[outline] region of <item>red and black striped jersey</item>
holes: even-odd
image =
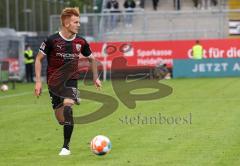
[[[60,32],[59,32],[47,37],[42,43],[39,49],[43,54],[47,56],[47,81],[51,76],[54,72],[55,72],[61,67],[67,63],[73,60],[74,60],[78,61],[80,56],[82,55],[86,57],[90,56],[92,52],[89,46],[89,45],[85,39],[76,34],[72,39],[67,39],[63,37]]]

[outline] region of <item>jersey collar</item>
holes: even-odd
[[[71,41],[75,39],[76,38],[76,34],[71,38],[69,39],[65,38],[59,30],[59,35],[65,40],[67,41]]]

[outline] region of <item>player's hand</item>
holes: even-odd
[[[101,82],[98,78],[94,81],[95,87],[99,90],[101,90],[102,87]]]
[[[35,96],[39,97],[41,95],[42,89],[42,83],[40,82],[36,82],[35,85]]]

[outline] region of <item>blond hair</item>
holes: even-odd
[[[68,7],[68,8],[63,9],[61,13],[61,25],[64,26],[64,24],[65,20],[69,19],[71,16],[75,16],[79,17],[80,15],[79,8],[76,7],[72,8]]]

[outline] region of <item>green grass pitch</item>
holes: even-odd
[[[102,93],[113,97],[118,100],[119,106],[114,113],[100,120],[87,124],[79,124],[75,126],[70,147],[73,155],[62,157],[58,156],[62,143],[62,126],[59,126],[52,111],[49,96],[45,86],[45,90],[39,99],[33,96],[33,92],[34,84],[17,84],[16,90],[10,90],[6,92],[0,92],[0,166],[10,166],[14,165],[19,166],[59,166],[64,165],[75,166],[103,166],[107,165],[112,166],[181,166],[240,166],[240,91],[240,78],[203,78],[201,79],[174,79],[161,81],[173,88],[173,93],[167,97],[155,100],[138,101],[135,109],[128,109],[118,98],[114,92],[110,81],[104,82],[102,91],[96,93]],[[112,149],[110,153],[105,156],[96,156],[90,150],[89,143],[93,137],[100,134],[105,135],[109,137],[112,143]],[[74,115],[87,115],[102,105],[96,102],[83,99],[80,106],[74,106]],[[135,90],[134,93],[147,93],[155,91],[150,89],[143,89],[139,90]],[[84,87],[80,84],[80,89],[83,88],[96,92],[94,87]],[[154,121],[154,116],[159,121]]]

